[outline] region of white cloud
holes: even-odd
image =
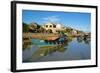
[[[44,21],[49,22],[47,21],[52,22],[59,22],[60,21],[59,16],[51,16],[43,18]]]

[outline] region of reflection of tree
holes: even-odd
[[[91,38],[89,37],[83,36],[79,36],[81,37],[77,37],[77,41],[80,43],[84,42],[83,41],[87,44],[89,44]]]
[[[32,43],[30,39],[28,38],[24,38],[23,41],[23,50],[28,49],[31,47]]]
[[[59,44],[52,46],[43,46],[41,47],[33,53],[32,58],[32,60],[36,60],[43,57],[44,56],[46,56],[53,53],[57,51],[58,52],[62,52],[62,53],[66,50],[68,49],[64,47],[67,46],[68,46],[68,41],[67,41],[63,44]]]
[[[85,37],[84,38],[84,42],[87,44],[89,44],[91,38]]]
[[[57,51],[59,52],[63,52],[62,53],[66,51],[67,49],[68,43],[66,43],[66,45],[58,46],[58,47]],[[66,48],[64,47],[66,46]]]
[[[78,38],[77,36],[77,41],[80,43],[82,43],[83,39],[83,37],[79,36]]]

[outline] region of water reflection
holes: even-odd
[[[44,61],[47,60],[48,60],[49,57],[47,57],[51,55],[53,56],[51,57],[55,56],[56,58],[56,56],[61,54],[61,55],[65,60],[66,58],[65,57],[69,55],[69,58],[70,56],[73,60],[75,58],[74,55],[72,58],[68,53],[72,52],[73,56],[75,53],[74,50],[79,48],[80,49],[78,46],[74,45],[72,45],[74,44],[70,42],[74,42],[76,44],[84,42],[81,46],[82,47],[84,47],[85,46],[85,48],[88,48],[90,41],[90,38],[88,37],[83,37],[79,36],[81,37],[68,37],[65,39],[66,38],[62,39],[62,38],[51,41],[46,40],[42,40],[36,39],[28,40],[28,42],[25,42],[25,40],[23,46],[25,49],[23,51],[23,62],[34,62],[41,61],[41,59],[45,58]],[[57,59],[58,58],[53,59],[56,61]],[[87,44],[88,44],[88,46],[86,46],[84,45]],[[89,51],[85,52],[84,51],[82,52],[86,53]],[[75,42],[75,38],[76,40],[78,42]],[[68,47],[69,49],[67,53],[67,51]],[[53,54],[57,54],[56,55],[52,55]],[[89,53],[88,53],[89,55],[91,54]],[[34,47],[29,47],[32,46]],[[83,48],[81,49],[84,50]],[[77,51],[79,51],[78,49]],[[85,60],[85,57],[84,58]]]
[[[32,44],[31,40],[29,39],[23,39],[23,50],[28,49],[30,49]]]
[[[77,41],[80,43],[84,42],[83,41],[83,37],[77,37]]]
[[[89,44],[91,39],[92,38],[88,37],[79,36],[78,35],[77,40],[79,43],[86,42],[84,43]]]

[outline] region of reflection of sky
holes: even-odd
[[[27,10],[23,10],[22,17],[23,18],[22,21],[26,23],[36,22],[37,23],[41,25],[42,25],[47,22],[49,21],[52,22],[63,24],[65,26],[71,27],[81,30],[86,31],[90,31],[91,27],[90,29],[91,21],[91,14],[90,13],[86,13],[72,12],[57,12],[45,11],[41,11]]]
[[[45,56],[41,56],[40,58],[36,57],[36,58],[32,55],[36,52],[34,51],[38,51],[38,55],[39,54],[42,54],[40,53],[39,52],[40,51],[39,47],[35,46],[33,46],[29,49],[24,50],[23,53],[23,61],[26,60],[26,62],[28,58],[29,59],[34,62],[34,61],[38,62],[45,61],[54,61],[69,60],[81,60],[90,59],[91,57],[91,46],[89,42],[88,44],[83,41],[82,42],[78,42],[76,38],[74,39],[70,42],[68,42],[68,45],[64,46],[64,50],[65,49],[63,52],[59,52],[59,48],[57,51],[52,51],[52,53],[50,53],[50,49],[49,48],[49,52],[46,52],[48,50],[44,50],[44,51],[43,55],[45,52],[48,54]],[[41,43],[45,43],[43,44],[41,44],[41,46],[45,44],[45,45],[45,46],[48,45],[44,42]],[[37,41],[34,41],[38,39],[33,39],[35,40],[31,42],[35,43],[35,42]],[[29,58],[33,57],[32,58],[32,59]],[[37,42],[39,42],[38,40]]]
[[[87,44],[83,42],[79,43],[75,38],[74,40],[70,42],[68,46],[66,46],[67,49],[63,52],[59,52],[57,51],[40,59],[39,61],[45,61],[45,60],[47,61],[50,60],[48,61],[52,60],[50,61],[54,60],[58,60],[56,61],[63,60],[77,60],[90,59],[91,55],[91,49],[90,44]]]

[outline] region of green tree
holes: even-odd
[[[29,32],[29,28],[28,24],[24,23],[23,24],[23,32]]]

